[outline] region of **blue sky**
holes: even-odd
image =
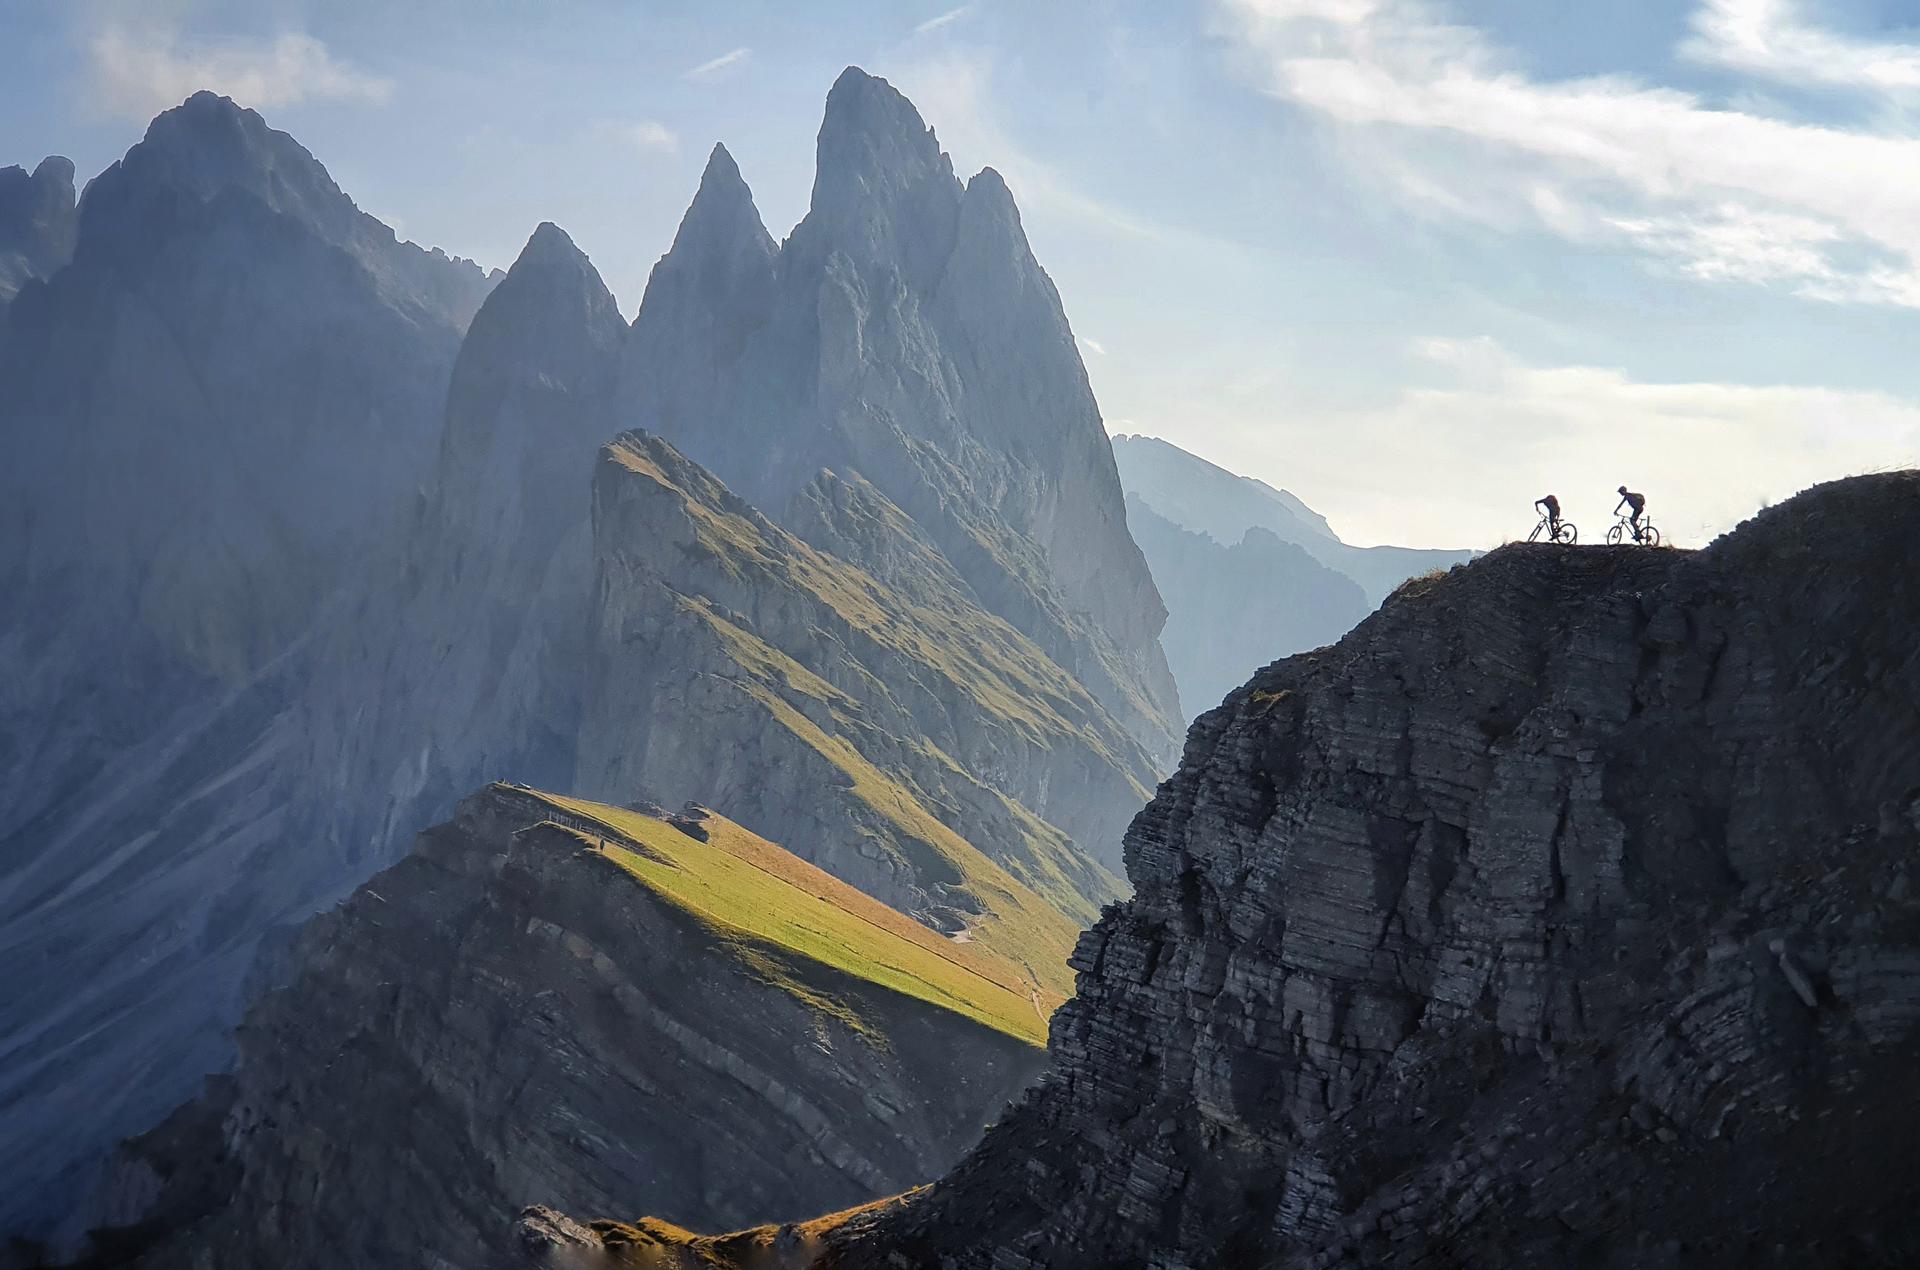
[[[1484,546],[1530,527],[1530,500],[1553,488],[1592,535],[1623,480],[1644,490],[1673,537],[1693,543],[1815,480],[1920,460],[1920,0],[1621,0],[1594,6],[1519,0],[1094,0],[771,4],[374,0],[9,0],[0,11],[0,163],[65,152],[90,176],[137,139],[148,116],[202,85],[230,93],[306,143],[361,205],[416,240],[505,266],[538,220],[556,220],[591,254],[630,315],[717,139],[732,149],[777,237],[803,215],[823,94],[846,63],[889,77],[915,100],[964,173],[995,165],[1016,193],[1037,254],[1059,284],[1111,431],[1150,432],[1301,494],[1352,540]]]

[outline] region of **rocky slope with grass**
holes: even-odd
[[[606,447],[594,481],[595,594],[577,784],[604,797],[707,801],[871,894],[941,929],[976,939],[1018,958],[1051,1002],[1065,995],[1072,938],[1119,889],[1117,857],[1102,865],[1095,843],[1112,842],[1153,779],[1152,762],[1086,691],[1009,624],[982,611],[929,564],[912,591],[903,591],[779,528],[662,440],[634,431]],[[912,552],[915,539],[900,512],[872,488],[824,478],[811,488],[819,523],[847,536],[892,539],[892,551]]]
[[[1172,760],[1180,722],[1174,686],[1156,639],[1165,613],[1140,553],[1126,532],[1121,490],[1098,410],[1057,292],[1029,249],[1011,193],[991,168],[963,184],[911,103],[884,81],[851,67],[833,85],[821,125],[810,211],[784,243],[774,245],[730,156],[717,148],[671,249],[652,274],[630,347],[623,421],[660,435],[783,525],[822,468],[868,484],[914,522],[984,609],[1011,624],[1072,675],[1160,761]]]
[[[473,1266],[486,1263],[520,1206],[537,1203],[607,1211],[638,1202],[681,1223],[734,1224],[840,1208],[923,1181],[953,1163],[1043,1062],[1044,1019],[1001,961],[937,935],[703,808],[667,818],[495,785],[465,800],[453,820],[422,833],[412,854],[302,933],[291,979],[248,1011],[234,1074],[122,1153],[94,1247],[98,1263],[193,1267]]]
[[[703,1264],[1000,1267],[1907,1265],[1920,1253],[1920,1179],[1906,1163],[1920,1118],[1920,708],[1920,583],[1910,551],[1920,532],[1920,472],[1839,481],[1772,508],[1701,552],[1518,545],[1401,589],[1338,645],[1269,666],[1194,725],[1181,767],[1126,835],[1135,899],[1110,911],[1080,942],[1078,994],[1054,1017],[1051,1072],[957,1169],[926,1192],[758,1244],[752,1257],[708,1243]],[[535,1215],[575,1264],[606,1264],[603,1237]]]

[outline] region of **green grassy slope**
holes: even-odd
[[[704,842],[652,815],[538,791],[522,791],[607,834],[581,833],[632,877],[730,942],[759,973],[807,996],[807,986],[784,975],[766,951],[800,958],[960,1014],[1037,1046],[1045,1043],[1046,1017],[1062,998],[1005,957],[983,945],[949,940],[717,814],[700,822],[709,839]],[[839,1011],[840,1003],[814,1002]]]

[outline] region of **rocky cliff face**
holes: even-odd
[[[1910,635],[1920,604],[1909,548],[1920,532],[1920,473],[1899,473],[1827,485],[1769,511],[1701,553],[1515,546],[1404,589],[1337,646],[1272,665],[1194,725],[1181,768],[1126,836],[1135,899],[1110,911],[1079,946],[1080,992],[1054,1019],[1051,1073],[951,1176],[901,1203],[828,1224],[788,1264],[988,1266],[1404,1266],[1908,1264],[1920,1253],[1920,1180],[1905,1164],[1916,1122],[1913,1069],[1920,1042],[1920,655]]]
[[[48,156],[30,173],[18,166],[0,168],[0,320],[4,319],[7,304],[29,280],[48,278],[71,259],[75,244],[77,221],[73,163],[62,156]]]
[[[811,210],[786,243],[775,248],[729,155],[718,149],[672,248],[650,279],[630,356],[623,418],[665,438],[781,522],[821,468],[868,483],[915,523],[987,610],[1008,621],[1082,682],[1150,753],[1170,757],[1178,724],[1176,696],[1156,640],[1165,613],[1125,523],[1120,489],[1095,403],[1056,292],[1028,248],[1011,196],[997,174],[987,169],[963,186],[912,105],[885,82],[850,68],[832,88],[820,134]]]
[[[1417,549],[1392,546],[1356,547],[1342,542],[1325,519],[1290,492],[1228,471],[1155,437],[1122,435],[1111,440],[1121,480],[1129,496],[1143,501],[1155,514],[1191,531],[1204,533],[1224,544],[1238,543],[1249,528],[1260,528],[1304,550],[1323,565],[1352,579],[1366,593],[1368,606],[1376,606],[1406,579],[1470,559],[1469,551]],[[1217,698],[1187,705],[1193,713],[1211,706]]]
[[[1135,494],[1127,495],[1129,529],[1147,559],[1170,613],[1161,637],[1185,707],[1196,714],[1217,704],[1257,668],[1276,658],[1333,643],[1366,616],[1371,607],[1357,582],[1319,563],[1302,548],[1261,527],[1248,528],[1239,541],[1225,545],[1202,533],[1190,532],[1159,515]]]
[[[956,947],[708,812],[667,820],[495,786],[465,801],[452,821],[422,833],[412,854],[307,928],[294,952],[295,974],[248,1012],[234,1075],[123,1153],[97,1258],[152,1267],[485,1265],[520,1205],[539,1202],[599,1210],[641,1202],[684,1223],[738,1223],[841,1207],[922,1181],[951,1164],[1041,1063],[1038,1016],[1027,999],[982,976]],[[801,938],[838,920],[858,929],[822,953]]]
[[[308,827],[294,819],[290,793],[310,776],[307,729],[293,711],[310,693],[315,632],[347,607],[364,570],[403,525],[414,490],[432,473],[450,371],[464,328],[488,285],[478,269],[403,243],[358,211],[305,150],[233,103],[203,94],[155,120],[145,139],[87,189],[71,264],[15,298],[0,345],[0,426],[11,447],[0,490],[0,860],[0,953],[22,972],[0,1006],[0,1231],[36,1225],[73,1200],[81,1168],[122,1134],[152,1123],[222,1060],[243,974],[262,930],[315,904],[314,872],[343,887],[338,857],[316,851],[285,874],[249,868]]]

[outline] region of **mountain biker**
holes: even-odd
[[[1641,519],[1645,509],[1646,500],[1643,494],[1629,491],[1623,484],[1618,491],[1622,498],[1614,510],[1617,516],[1622,506],[1631,509],[1630,521],[1635,542],[1640,542],[1643,537],[1643,529]]]
[[[1561,510],[1558,497],[1551,493],[1535,501],[1535,508],[1543,510],[1549,523],[1549,539],[1556,539],[1559,535],[1561,523]]]

